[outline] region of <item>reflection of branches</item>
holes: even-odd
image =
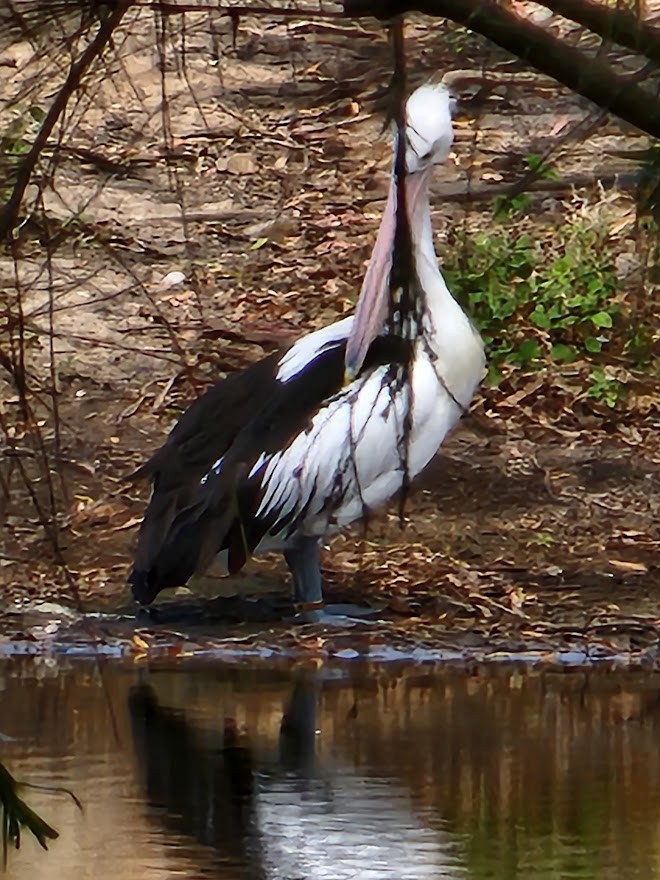
[[[10,844],[16,849],[20,848],[22,828],[27,829],[35,838],[43,849],[48,849],[47,841],[55,839],[59,836],[58,832],[44,821],[18,794],[20,789],[25,788],[67,794],[82,811],[82,805],[74,793],[67,788],[36,785],[18,781],[11,775],[4,765],[0,762],[0,821],[3,857],[3,868],[7,863],[8,848]]]

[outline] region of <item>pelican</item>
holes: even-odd
[[[239,571],[253,553],[281,550],[291,573],[298,620],[331,623],[341,614],[358,614],[358,608],[323,605],[320,547],[324,537],[358,520],[407,489],[411,479],[423,470],[469,405],[484,371],[483,343],[472,324],[450,292],[437,265],[431,222],[429,190],[434,166],[447,159],[453,140],[452,112],[455,102],[445,84],[426,84],[409,96],[397,140],[398,151],[384,213],[355,314],[307,336],[214,385],[185,412],[162,446],[132,477],[152,479],[153,491],[140,531],[130,582],[135,600],[149,605],[161,590],[185,584],[218,557],[231,573]],[[397,281],[398,257],[394,256],[402,225],[406,227],[413,278],[404,291]],[[397,214],[397,202],[406,207],[402,217]]]

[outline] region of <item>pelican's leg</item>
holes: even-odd
[[[320,539],[308,536],[302,536],[297,539],[295,543],[283,552],[284,557],[292,576],[294,597],[297,613],[296,617],[305,622],[317,622],[323,610],[322,580],[320,566]]]
[[[320,560],[320,539],[310,536],[300,536],[293,545],[286,549],[283,554],[293,578],[294,598],[297,608],[296,620],[307,623],[321,623],[341,625],[353,621],[352,618],[373,616],[375,612],[371,609],[350,604],[325,605],[323,599]]]

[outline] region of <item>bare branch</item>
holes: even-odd
[[[572,21],[582,25],[605,40],[613,42],[640,54],[657,64],[660,64],[660,31],[655,27],[642,20],[630,9],[620,7],[612,8],[602,3],[596,3],[591,0],[541,0],[542,4],[552,11]]]
[[[29,151],[18,167],[17,178],[9,198],[0,211],[0,238],[5,238],[10,234],[15,225],[22,200],[41,153],[70,99],[79,86],[87,70],[103,52],[126,12],[133,4],[133,0],[118,0],[111,14],[106,18],[101,19],[97,34],[80,56],[71,66],[65,81],[58,92]]]
[[[347,17],[373,16],[385,20],[404,12],[417,11],[436,17],[443,17],[465,26],[512,53],[538,71],[547,75],[655,138],[660,138],[660,106],[655,95],[637,85],[635,73],[627,75],[616,70],[602,58],[590,58],[582,51],[561,41],[544,29],[514,14],[492,0],[461,0],[460,4],[449,0],[344,0],[344,11]],[[549,0],[548,7],[555,3],[573,4],[576,0]]]

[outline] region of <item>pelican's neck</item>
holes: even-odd
[[[402,316],[413,337],[420,340],[426,348],[431,350],[436,361],[447,356],[442,353],[463,344],[469,347],[468,337],[474,336],[469,321],[447,287],[438,267],[433,241],[430,212],[429,191],[432,167],[407,175],[404,184],[414,258],[419,284],[412,301],[407,297],[407,306],[414,314]],[[379,334],[387,331],[389,315],[403,325],[397,303],[391,302],[391,271],[395,247],[397,199],[397,182],[393,177],[379,231],[365,276],[351,329],[346,346],[346,377],[352,381],[358,374],[370,345]]]
[[[462,406],[467,407],[482,376],[484,368],[483,343],[468,317],[451,293],[440,270],[435,250],[430,207],[430,187],[431,173],[424,180],[415,200],[411,202],[410,225],[419,285],[423,299],[418,313],[421,324],[419,340],[424,347],[432,353],[435,369],[445,386]]]
[[[431,218],[430,195],[430,186],[432,175],[432,168],[419,173],[422,178],[415,200],[409,200],[410,224],[416,267],[422,293],[425,299],[421,312],[428,310],[433,314],[441,314],[444,308],[462,311],[449,290],[440,271],[435,250]]]

